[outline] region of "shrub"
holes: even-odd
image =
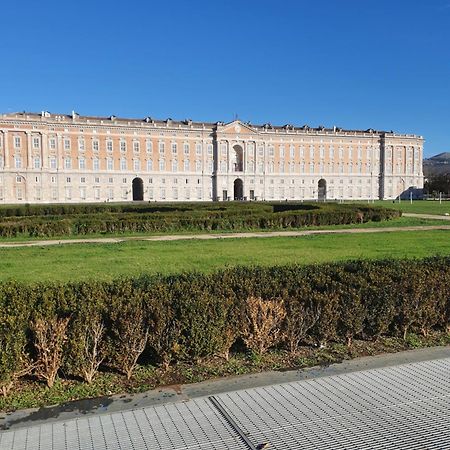
[[[271,347],[281,342],[283,338],[281,325],[286,315],[283,299],[278,299],[264,300],[259,297],[249,296],[246,301],[246,320],[243,325],[242,334],[243,339],[248,348],[257,354],[263,354]]]

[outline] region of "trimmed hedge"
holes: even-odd
[[[143,205],[57,205],[25,207],[0,209],[0,215],[5,214],[0,222],[0,237],[26,236],[37,237],[71,236],[101,233],[106,234],[163,232],[192,231],[205,231],[297,228],[311,226],[347,224],[394,219],[402,214],[398,211],[380,207],[352,204],[313,204],[293,203],[277,204],[255,203],[227,203],[224,207],[219,204]]]
[[[94,362],[130,375],[137,362],[167,365],[179,361],[195,362],[199,359],[228,354],[233,345],[242,345],[249,319],[248,298],[255,298],[265,302],[278,302],[286,309],[279,326],[281,346],[294,352],[300,344],[316,345],[334,341],[351,343],[354,338],[374,340],[383,335],[403,336],[412,331],[426,335],[434,330],[450,331],[450,257],[436,257],[420,260],[356,261],[326,265],[238,268],[222,270],[210,275],[195,273],[173,276],[145,276],[119,279],[112,282],[96,282],[28,285],[11,282],[0,284],[0,387],[8,384],[20,375],[27,364],[34,370],[39,356],[33,325],[38,320],[54,324],[69,317],[61,364],[63,376],[82,376],[96,348],[98,352]],[[92,343],[92,330],[100,325],[101,336],[97,347]],[[91,339],[86,347],[87,338]]]

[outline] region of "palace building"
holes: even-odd
[[[422,159],[423,155],[423,137],[415,135],[373,130],[347,130],[340,128],[257,125],[239,121],[210,123],[193,121],[157,120],[150,117],[139,119],[82,116],[74,112],[70,114],[24,113],[0,114],[0,204],[126,201],[213,201],[234,200],[370,200],[417,196],[423,187]]]

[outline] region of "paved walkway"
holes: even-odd
[[[425,214],[411,213],[402,213],[402,216],[407,217],[419,218],[435,220],[445,220],[450,221],[450,216],[440,215]]]
[[[443,230],[450,230],[450,225],[423,225],[421,226],[387,227],[359,228],[335,229],[325,229],[294,231],[274,231],[225,233],[191,234],[175,235],[143,236],[116,238],[92,238],[78,239],[56,240],[46,240],[15,242],[8,242],[0,243],[0,248],[33,247],[51,246],[55,245],[108,243],[112,244],[130,241],[168,241],[191,240],[233,239],[238,238],[258,238],[281,237],[294,237],[327,234],[355,234],[374,233],[393,232],[416,231]]]
[[[192,385],[190,394],[181,387],[174,389],[174,395],[164,397],[164,392],[159,392],[159,401],[154,397],[150,406],[138,407],[129,401],[128,409],[88,412],[75,418],[61,417],[45,420],[45,407],[40,420],[9,421],[10,429],[0,433],[0,446],[1,450],[62,449],[158,449],[165,450],[244,449],[257,450],[267,444],[269,449],[425,449],[450,449],[450,422],[447,417],[450,406],[450,347],[439,347],[358,359],[324,369],[315,369],[271,375],[262,374],[263,381],[249,377],[234,377],[234,391],[223,392],[223,380]]]

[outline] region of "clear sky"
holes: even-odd
[[[20,0],[0,3],[0,112],[49,110],[58,113],[70,113],[73,109],[81,114],[186,119],[227,122],[235,117],[255,123],[338,126],[345,128],[372,128],[420,134],[426,138],[425,151],[427,157],[450,149],[450,0],[256,0],[200,1],[194,0],[150,1],[80,0],[72,1]]]

